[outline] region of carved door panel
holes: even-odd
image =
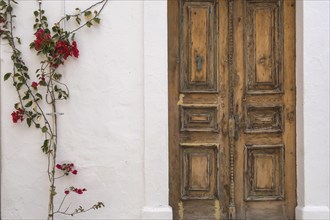
[[[169,137],[170,169],[170,203],[173,208],[174,219],[285,219],[293,219],[296,201],[295,164],[295,34],[294,18],[295,12],[294,0],[172,0],[168,2],[169,46]]]
[[[228,196],[227,189],[229,184],[228,173],[228,151],[226,147],[228,140],[226,125],[228,120],[228,67],[227,63],[228,55],[228,39],[227,32],[228,22],[227,9],[228,5],[226,1],[209,0],[201,1],[182,0],[178,1],[168,1],[169,20],[169,101],[170,147],[170,202],[174,209],[174,219],[206,219],[219,218],[221,214],[221,206],[228,206]],[[219,199],[221,194],[224,199]]]

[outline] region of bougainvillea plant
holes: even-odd
[[[0,36],[2,42],[6,42],[11,50],[12,71],[4,75],[4,81],[11,79],[17,94],[18,100],[11,115],[12,122],[17,124],[26,121],[28,127],[35,127],[41,131],[43,139],[41,149],[48,158],[47,170],[49,182],[48,220],[53,220],[56,214],[73,215],[104,207],[103,203],[99,202],[86,209],[80,206],[74,209],[67,207],[63,207],[64,202],[71,193],[76,193],[81,195],[87,191],[85,188],[79,188],[70,186],[62,191],[63,199],[57,208],[54,202],[54,197],[59,194],[55,184],[57,179],[65,177],[69,175],[77,175],[78,171],[73,163],[57,163],[58,140],[57,139],[58,128],[57,123],[57,118],[59,114],[57,107],[58,102],[69,98],[69,90],[67,85],[61,81],[62,75],[58,69],[71,59],[79,58],[79,51],[75,36],[78,31],[83,28],[92,26],[100,23],[99,16],[109,0],[100,0],[83,11],[77,7],[75,13],[66,15],[59,19],[54,25],[50,26],[44,9],[43,9],[41,0],[37,1],[38,9],[33,12],[35,21],[33,28],[35,32],[35,38],[30,47],[41,60],[39,69],[31,71],[23,60],[23,56],[18,45],[21,44],[21,39],[15,35],[14,9],[18,4],[16,0],[0,0]],[[72,30],[68,30],[64,28],[64,23],[72,21],[76,23],[76,28]]]

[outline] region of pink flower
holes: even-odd
[[[75,175],[77,175],[78,171],[75,169],[74,168],[74,164],[72,163],[64,163],[62,164],[57,164],[56,167],[57,168],[63,171],[65,175],[69,175],[71,173]]]
[[[19,108],[17,111],[12,112],[12,115],[11,113],[13,123],[17,123],[19,120],[23,121],[24,110],[23,112],[23,110]]]
[[[69,190],[65,190],[64,192],[67,196],[70,192]]]
[[[36,82],[32,82],[31,87],[34,87],[32,88],[37,89],[38,85],[38,83]]]
[[[88,190],[85,188],[76,188],[72,186],[68,188],[70,189],[69,190],[74,192],[78,194],[84,194],[82,193]]]
[[[74,57],[78,58],[79,56],[79,50],[77,49],[77,45],[76,41],[73,41],[72,44],[72,52]]]
[[[34,42],[34,46],[37,51],[41,50],[50,40],[51,38],[50,34],[46,34],[44,30],[42,29],[40,29],[35,33],[36,39]]]
[[[69,44],[68,45],[67,41],[59,40],[60,41],[56,42],[55,49],[56,53],[58,54],[66,60],[68,56],[71,56],[71,52]]]

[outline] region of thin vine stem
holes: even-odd
[[[101,1],[97,3],[96,3],[94,7],[99,4],[103,3],[102,7],[101,8],[92,19],[89,20],[79,27],[69,32],[69,36],[70,35],[76,32],[87,25],[90,22],[99,16],[100,14],[101,13],[108,2],[108,0],[103,0]]]
[[[42,115],[46,125],[47,125],[50,133],[52,134],[52,130],[50,124],[45,115],[44,112],[38,103],[38,102],[31,90],[29,85],[27,83],[26,79],[24,79],[24,84],[27,88],[27,91],[31,96],[38,109]],[[18,52],[19,54],[21,53],[17,48],[15,42],[15,38],[13,34],[14,33],[13,28],[14,30],[13,23],[13,15],[11,10],[9,13],[10,20],[9,21],[10,25],[10,29],[9,33],[10,37],[8,39],[10,45],[11,45],[13,52],[13,53]],[[22,108],[24,111],[24,107],[21,94],[20,95],[19,89],[16,88],[16,89],[19,99]],[[15,65],[13,65],[13,73],[15,76],[16,72],[17,74]],[[11,8],[12,7],[11,4],[12,0],[8,0],[8,4]],[[15,83],[15,80],[13,76],[13,80]],[[22,74],[20,75],[23,77],[24,77]]]
[[[67,16],[73,17],[77,17],[81,15],[82,14],[83,14],[93,8],[100,4],[104,3],[102,2],[106,2],[109,0],[104,0],[97,2],[84,10],[76,14],[72,14]],[[62,17],[57,23],[59,25],[62,21],[66,19],[66,16]]]

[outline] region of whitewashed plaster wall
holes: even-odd
[[[303,1],[297,0],[297,31],[296,35],[297,41],[297,113],[297,189],[298,205],[296,209],[296,219],[330,219],[329,204],[330,195],[329,186],[329,99],[329,64],[330,60],[329,51],[329,38],[330,26],[329,22],[330,2],[321,0]]]
[[[65,114],[60,119],[60,146],[59,161],[73,161],[79,168],[79,175],[59,182],[58,191],[69,185],[89,188],[85,196],[75,196],[72,200],[86,205],[98,201],[104,201],[107,207],[97,212],[93,212],[75,218],[98,219],[167,219],[171,218],[171,210],[168,203],[167,100],[167,21],[166,1],[154,1],[111,1],[102,15],[102,24],[93,31],[85,30],[78,36],[77,41],[81,54],[78,60],[73,60],[63,69],[65,73],[64,80],[68,82],[71,92],[71,99],[60,106],[60,111]],[[301,1],[297,0],[297,174],[298,206],[296,210],[296,219],[329,219],[329,50],[329,1]],[[47,202],[47,179],[45,171],[46,159],[40,151],[40,134],[32,129],[27,129],[25,125],[14,125],[11,121],[12,104],[16,101],[14,92],[10,84],[1,82],[1,219],[45,219]],[[37,68],[34,54],[28,49],[28,45],[33,39],[32,12],[36,7],[35,1],[21,1],[18,9],[17,32],[24,39],[22,49],[26,55],[24,57],[32,70]],[[46,0],[45,5],[54,21],[65,12],[71,13],[77,5],[83,7],[93,1],[56,1]],[[7,48],[1,44],[1,76],[9,70]]]
[[[59,161],[73,161],[78,167],[79,175],[58,180],[56,201],[60,201],[64,188],[72,185],[89,189],[86,194],[72,196],[73,204],[93,204],[98,201],[104,201],[106,208],[74,217],[76,219],[138,219],[142,218],[157,219],[170,219],[172,215],[168,202],[167,79],[167,1],[110,1],[103,12],[101,26],[81,31],[76,38],[81,56],[76,60],[71,58],[65,67],[61,69],[64,74],[64,79],[70,88],[71,97],[69,101],[61,103],[58,111],[65,114],[59,118]],[[28,128],[25,124],[12,124],[10,115],[15,101],[15,92],[10,84],[1,82],[1,219],[46,219],[48,184],[46,172],[46,158],[40,150],[42,135],[37,131]],[[19,1],[19,6],[14,9],[17,15],[16,32],[23,39],[21,49],[32,73],[37,67],[34,52],[29,50],[28,44],[33,40],[33,12],[37,7],[37,1]],[[77,6],[83,8],[96,1],[46,1],[44,5],[52,24],[65,13],[72,13]],[[9,49],[4,45],[1,45],[1,76],[10,70]]]

